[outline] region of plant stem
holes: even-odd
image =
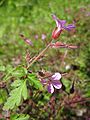
[[[49,47],[51,43],[52,42],[50,42],[43,51],[40,52],[35,58],[28,66],[27,69],[29,69],[29,68],[32,64],[38,60],[38,58],[42,56],[46,51]]]

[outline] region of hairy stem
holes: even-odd
[[[28,65],[27,69],[29,69],[29,68],[32,64],[38,60],[38,58],[40,58],[46,51],[49,47],[51,43],[52,42],[50,42],[43,51],[40,52],[29,65]]]

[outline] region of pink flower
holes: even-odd
[[[35,36],[34,36],[36,40],[40,37],[36,34]]]
[[[20,37],[29,45],[33,46],[33,44],[31,40],[27,38],[22,34],[20,34]]]
[[[66,26],[65,27],[66,21],[67,20],[60,20],[54,15],[52,15],[53,20],[55,20],[56,24],[56,28],[54,29],[52,33],[52,37],[53,39],[57,39],[60,35],[63,30],[64,29],[68,31],[73,30],[71,29],[75,28],[75,25],[74,24],[70,24]]]
[[[53,93],[54,92],[54,88],[59,89],[61,89],[62,85],[61,81],[60,83],[61,75],[61,74],[57,72],[58,73],[56,73],[47,79],[43,79],[41,80],[42,84],[47,86],[47,89],[49,93]]]
[[[46,35],[44,34],[43,33],[41,38],[43,39],[41,40],[45,40],[46,39]]]

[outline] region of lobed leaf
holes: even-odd
[[[21,115],[18,114],[16,115],[12,115],[10,119],[11,120],[29,120],[29,118],[30,118],[28,114],[27,115],[23,114],[19,114]]]
[[[3,109],[5,110],[12,109],[16,106],[20,106],[19,105],[23,97],[24,100],[26,100],[28,96],[27,91],[26,80],[16,80],[16,82],[15,80],[13,84],[12,82],[12,85],[14,88],[10,93],[9,95],[11,96],[7,99],[7,101],[4,105]]]
[[[3,72],[5,71],[5,66],[0,66],[0,71]]]
[[[35,74],[29,74],[28,79],[30,84],[32,84],[36,89],[43,90],[43,86],[36,76]]]
[[[17,68],[12,72],[12,76],[17,77],[22,77],[26,75],[27,73],[27,69],[23,67],[19,67]]]

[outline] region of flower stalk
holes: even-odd
[[[32,65],[34,63],[47,51],[51,44],[51,42],[50,42],[43,51],[40,52],[33,60],[28,66],[27,69],[29,69]]]

